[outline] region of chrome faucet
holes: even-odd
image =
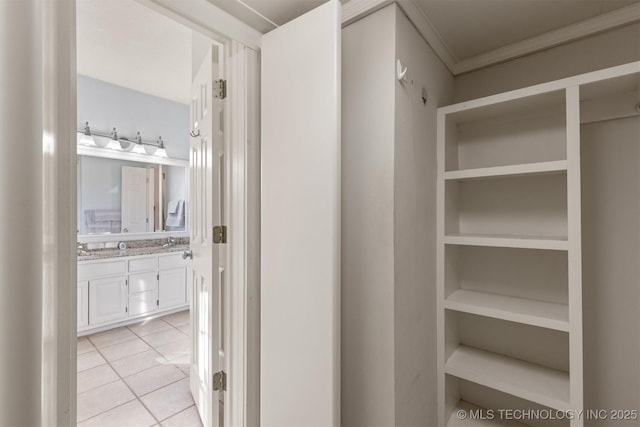
[[[162,248],[166,248],[170,246],[175,246],[176,244],[176,239],[172,237],[168,237],[167,239],[167,243],[165,243],[162,247]]]
[[[85,255],[88,253],[85,248],[83,243],[77,242],[77,255],[82,256],[80,255]]]

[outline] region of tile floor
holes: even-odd
[[[155,319],[79,338],[77,345],[78,426],[112,427],[178,426],[183,427],[198,427],[202,426],[189,389],[189,310]]]

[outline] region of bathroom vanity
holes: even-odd
[[[188,308],[190,299],[187,277],[187,260],[183,259],[183,252],[189,248],[185,244],[177,246],[136,248],[125,251],[107,250],[79,256],[78,261],[77,304],[78,336],[122,325],[136,322],[147,317],[179,311]]]

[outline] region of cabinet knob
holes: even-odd
[[[187,258],[192,259],[193,259],[193,255],[191,250],[185,250],[182,255],[182,258],[186,260]]]

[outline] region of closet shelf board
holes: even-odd
[[[445,373],[472,382],[491,388],[558,410],[570,410],[569,387],[569,373],[490,352],[461,345],[451,355],[445,365]]]
[[[503,235],[483,234],[449,234],[444,236],[443,241],[446,244],[455,245],[478,246],[494,247],[553,250],[568,251],[568,244],[567,237],[528,236]]]
[[[521,176],[543,174],[562,173],[567,171],[567,160],[554,161],[533,163],[491,167],[450,171],[444,172],[444,180],[468,180],[494,178],[513,176]]]
[[[564,304],[554,303],[482,292],[461,289],[454,292],[445,299],[444,307],[447,309],[520,323],[567,332],[569,331],[569,319],[568,306]]]

